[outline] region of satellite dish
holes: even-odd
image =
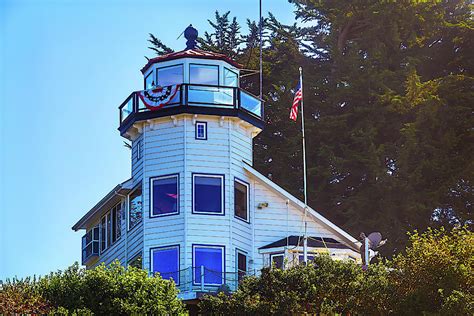
[[[368,242],[368,248],[375,251],[376,249],[385,244],[387,240],[382,240],[382,236],[380,232],[374,232],[368,235],[368,237],[363,233],[359,234],[362,241],[362,243],[360,247],[360,251],[363,263],[363,267],[367,267],[370,261],[370,258],[368,258],[368,262],[366,262],[366,253],[367,249],[365,249],[365,241],[367,238]],[[369,257],[368,253],[367,257]]]

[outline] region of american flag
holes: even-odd
[[[296,88],[296,91],[290,113],[290,119],[293,119],[291,120],[296,121],[297,119],[298,111],[298,107],[299,103],[303,98],[300,82]]]

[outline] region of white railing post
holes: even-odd
[[[201,271],[200,280],[201,278],[200,282],[201,280],[201,291],[204,291],[204,266],[201,265],[200,267]]]

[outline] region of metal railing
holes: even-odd
[[[237,290],[239,284],[246,276],[255,276],[255,271],[223,272],[209,269],[204,266],[198,267],[190,267],[177,271],[172,272],[160,273],[161,277],[168,279],[173,279],[178,288],[183,292],[195,291],[204,292],[215,292],[219,290],[226,290],[233,291]]]
[[[182,106],[207,107],[234,109],[238,109],[258,118],[263,119],[263,102],[257,97],[237,87],[217,86],[211,85],[189,84],[181,84],[179,91],[170,102],[159,110]],[[131,93],[119,107],[120,115],[120,124],[127,120],[132,114],[150,111],[138,96],[139,90]]]

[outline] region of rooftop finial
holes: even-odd
[[[196,47],[196,40],[198,36],[198,32],[191,24],[185,29],[184,34],[184,36],[187,40],[186,45],[186,49],[195,49]]]

